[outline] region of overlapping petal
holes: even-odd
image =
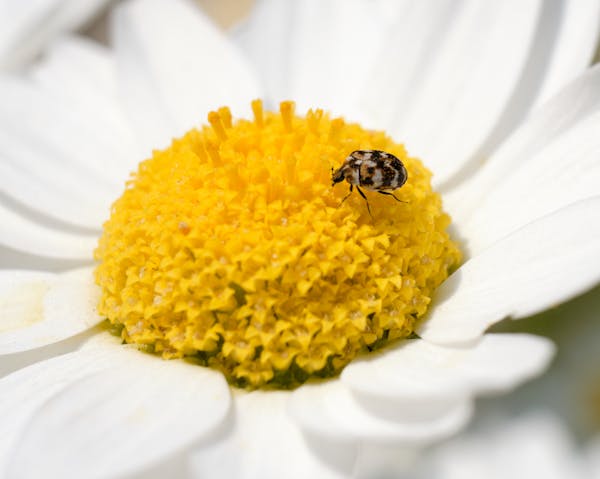
[[[61,32],[76,29],[91,19],[111,1],[109,0],[41,0],[23,1],[3,0],[0,3],[0,70],[7,69],[15,69],[21,67],[31,60],[44,48],[46,43]]]
[[[210,477],[218,479],[238,478],[273,477],[299,478],[316,477],[327,479],[349,477],[353,469],[358,446],[350,441],[342,445],[332,443],[312,437],[306,437],[298,426],[287,414],[286,410],[290,392],[261,392],[257,391],[250,393],[239,393],[234,395],[234,407],[229,421],[223,424],[219,432],[199,445],[191,456],[190,465],[194,477]]]
[[[229,387],[219,373],[181,362],[169,362],[122,347],[115,338],[102,338],[102,345],[94,341],[79,351],[28,367],[0,380],[0,390],[12,392],[0,396],[13,405],[17,413],[5,426],[8,433],[4,435],[4,451],[11,450],[11,455],[2,457],[0,446],[0,471],[4,465],[9,478],[45,477],[110,477],[144,469],[157,464],[211,432],[225,418],[230,406]],[[32,387],[43,391],[38,398],[26,398]]]
[[[63,230],[40,221],[36,217],[32,218],[25,215],[23,211],[16,211],[0,202],[0,222],[2,226],[0,230],[0,244],[7,246],[12,249],[47,258],[59,258],[63,260],[90,260],[97,243],[97,236],[88,234]]]
[[[488,154],[540,98],[545,99],[584,69],[595,47],[598,31],[597,12],[600,2],[591,0],[583,4],[530,2],[525,5],[508,2],[485,6],[478,2],[383,2],[340,2],[280,2],[265,0],[258,4],[251,17],[234,32],[234,39],[254,62],[274,101],[289,97],[297,99],[301,107],[325,106],[335,112],[388,131],[405,141],[411,152],[427,159],[435,174],[434,181],[440,184],[477,162],[479,156]],[[339,50],[348,51],[353,55],[337,55]]]
[[[519,318],[541,311],[574,297],[597,284],[600,279],[600,273],[594,260],[600,256],[600,224],[596,220],[600,214],[600,195],[578,202],[532,222],[499,241],[462,265],[436,292],[435,301],[426,318],[417,329],[420,336],[429,341],[443,343],[463,343],[479,337],[491,324],[507,317]]]
[[[261,96],[261,90],[250,68],[235,47],[228,42],[223,34],[189,2],[182,0],[166,2],[159,0],[134,0],[116,8],[112,21],[112,28],[118,65],[118,76],[122,102],[135,129],[145,155],[149,154],[153,148],[166,147],[172,138],[181,135],[204,120],[208,112],[225,104],[229,105],[234,111],[246,111],[251,100]]]
[[[291,414],[307,432],[339,441],[366,440],[382,443],[426,443],[451,434],[464,425],[471,413],[471,401],[475,395],[493,391],[506,391],[543,371],[552,357],[554,348],[550,342],[538,337],[522,335],[485,335],[477,345],[462,348],[440,347],[421,340],[406,340],[389,351],[353,362],[343,370],[340,382],[305,387],[293,392],[290,404]]]
[[[93,281],[93,270],[88,267],[59,274],[24,271],[2,271],[0,275],[0,314],[2,321],[0,340],[0,355],[10,354],[40,347],[69,338],[94,326],[103,320],[96,312],[100,292]]]
[[[79,110],[75,110],[29,82],[7,76],[0,78],[0,184],[2,192],[27,207],[38,211],[42,214],[74,225],[97,228],[108,213],[111,199],[121,190],[123,178],[116,176],[110,167],[111,140],[101,136],[90,122],[84,121]]]
[[[552,479],[561,479],[565,478],[582,479],[589,477],[584,462],[575,454],[575,446],[561,422],[549,413],[539,413],[511,421],[508,417],[493,421],[480,431],[475,432],[453,441],[436,451],[427,463],[420,468],[421,472],[416,478],[435,477],[439,479],[473,479],[483,477],[494,479],[502,479],[506,478],[525,479],[536,476]]]
[[[465,236],[485,234],[485,229],[496,221],[497,217],[489,217],[486,224],[472,224],[471,219],[491,192],[509,182],[534,160],[540,161],[546,158],[552,161],[553,150],[549,145],[562,145],[574,138],[576,142],[582,142],[588,151],[593,149],[599,140],[581,125],[590,125],[600,111],[600,67],[594,66],[563,88],[560,92],[532,114],[480,168],[475,175],[462,185],[448,192],[443,198],[460,230],[470,228]],[[573,180],[571,173],[581,170],[580,159],[576,154],[587,151],[580,149],[560,159],[560,166],[551,161],[548,167],[562,167],[561,173],[551,180],[560,181],[563,177]],[[536,198],[538,186],[543,190],[545,185],[538,176],[544,172],[538,171],[530,180],[531,198]],[[565,194],[579,195],[576,184],[566,181],[559,189]],[[510,204],[514,210],[513,198],[511,194],[496,207]],[[591,174],[596,173],[592,165]],[[512,216],[510,210],[505,216]],[[480,228],[474,232],[473,226]]]

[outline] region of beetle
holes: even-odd
[[[345,180],[351,185],[348,195],[343,199],[342,203],[349,197],[355,187],[366,202],[369,214],[371,214],[369,203],[361,187],[367,190],[374,191],[384,195],[392,196],[397,202],[404,202],[395,196],[392,192],[404,185],[408,178],[407,170],[401,161],[395,156],[390,153],[379,150],[355,150],[347,157],[341,167],[334,171],[332,167],[332,186]]]

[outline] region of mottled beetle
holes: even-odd
[[[345,179],[350,185],[350,191],[342,201],[342,203],[349,197],[355,185],[359,193],[366,201],[369,214],[371,214],[369,203],[361,188],[377,192],[381,194],[392,196],[396,201],[403,202],[390,192],[403,186],[408,177],[407,171],[402,162],[392,154],[378,150],[356,150],[349,155],[340,168],[332,172],[332,187]]]

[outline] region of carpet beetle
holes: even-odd
[[[350,190],[347,196],[343,199],[342,203],[349,197],[355,187],[367,203],[367,209],[371,215],[369,203],[361,188],[391,196],[397,201],[403,202],[390,192],[403,186],[408,177],[407,171],[402,162],[392,154],[378,150],[356,150],[347,157],[340,168],[332,172],[332,187],[345,179],[350,185]]]

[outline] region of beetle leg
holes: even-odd
[[[351,183],[350,186],[349,193],[345,196],[340,204],[341,205],[352,193],[353,189],[353,185]]]
[[[408,202],[398,199],[393,193],[379,190],[378,193],[385,195],[392,196],[396,201],[404,203],[408,203]]]
[[[369,203],[367,198],[361,189],[357,186],[357,189],[360,195],[365,199],[367,206],[368,211],[370,216],[372,217],[372,213],[371,212]]]

